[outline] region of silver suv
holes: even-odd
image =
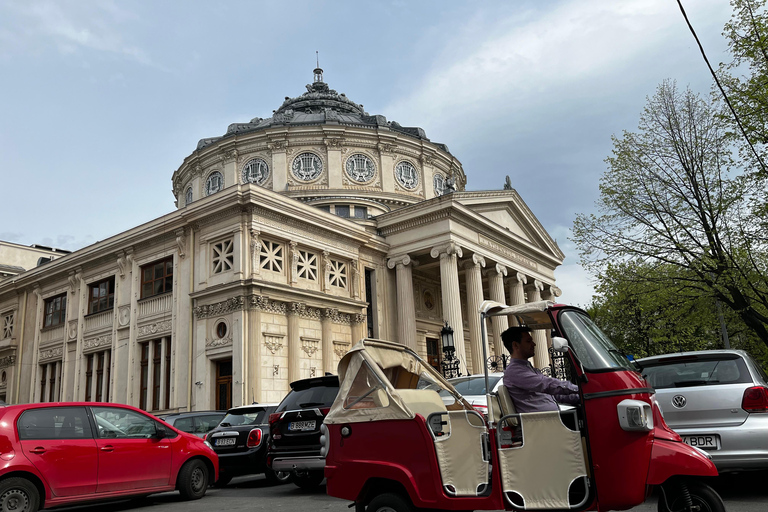
[[[712,350],[660,355],[637,360],[650,385],[656,389],[656,396],[667,424],[679,434],[687,444],[707,451],[720,472],[768,468],[768,377],[746,352],[739,350]]]

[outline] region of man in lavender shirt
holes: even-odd
[[[506,387],[518,413],[553,411],[558,410],[557,402],[578,405],[579,401],[578,387],[572,383],[543,375],[527,361],[535,354],[535,345],[530,332],[530,328],[522,326],[515,326],[504,331],[501,336],[505,347],[511,355],[511,360],[504,373],[503,382]]]

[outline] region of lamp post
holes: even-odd
[[[454,331],[448,324],[446,320],[444,327],[441,329],[441,333],[442,348],[444,355],[441,365],[445,378],[461,377],[460,368],[460,361],[456,356],[453,335]]]

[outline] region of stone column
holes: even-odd
[[[539,329],[532,331],[533,340],[535,344],[534,366],[537,368],[541,368],[549,366],[550,362],[549,358],[546,333],[543,330]],[[541,300],[541,292],[544,287],[543,283],[538,280],[534,280],[533,284],[528,287],[528,302],[537,302]]]
[[[467,294],[467,300],[468,320],[470,339],[470,349],[472,364],[471,373],[482,373],[483,367],[485,363],[483,356],[483,344],[487,341],[482,338],[481,327],[481,322],[479,312],[480,306],[483,300],[483,293],[481,269],[486,263],[484,258],[478,254],[474,254],[471,258],[462,262],[462,266],[465,270],[465,274]],[[485,353],[489,352],[485,346]]]
[[[391,269],[396,268],[397,296],[397,304],[398,314],[397,318],[398,330],[398,342],[416,351],[417,350],[416,337],[415,305],[414,303],[412,273],[412,267],[418,264],[416,261],[411,259],[409,255],[405,255],[400,257],[389,259],[387,265]]]
[[[503,281],[507,274],[507,267],[497,263],[494,267],[484,271],[489,278],[489,283],[490,299],[501,304],[506,304]],[[494,353],[498,356],[504,353],[504,346],[500,335],[508,328],[508,322],[506,317],[499,316],[491,317],[491,322],[494,347]]]
[[[527,283],[527,278],[524,274],[517,272],[509,278],[509,306],[518,305],[525,304],[525,294],[524,287]],[[518,324],[516,317],[512,315],[508,315],[508,322],[510,326],[517,326]]]
[[[166,360],[166,352],[168,344],[171,340],[167,337],[162,337],[160,343],[160,384],[160,395],[158,403],[158,409],[166,409],[170,406],[165,402],[166,390],[166,381],[165,376],[168,371]]]
[[[261,311],[258,300],[255,296],[251,298],[251,304],[252,308],[248,310],[248,325],[247,348],[248,359],[247,376],[247,382],[248,388],[246,391],[251,397],[251,401],[263,402],[265,398],[261,396],[261,383],[260,379],[261,363]]]
[[[301,355],[300,324],[300,314],[305,305],[297,302],[291,302],[287,311],[288,319],[287,333],[288,341],[287,349],[288,351],[288,377],[289,383],[301,379],[301,371],[300,367]]]
[[[460,360],[459,371],[463,374],[467,374],[464,338],[464,331],[459,289],[457,258],[463,255],[462,249],[452,242],[435,247],[430,252],[431,257],[440,259],[441,289],[444,319],[454,331],[455,354]]]
[[[334,353],[332,328],[334,319],[338,317],[338,309],[334,308],[327,308],[322,311],[322,351],[323,365],[322,370],[323,374],[326,372],[336,373],[336,367],[334,364]]]
[[[357,342],[366,337],[365,334],[367,316],[361,313],[357,313],[351,316],[352,345],[353,347]],[[415,323],[414,325],[414,339],[415,337]]]

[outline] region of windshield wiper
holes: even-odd
[[[674,383],[675,387],[692,387],[704,385],[711,383],[718,383],[718,380],[689,380],[687,381],[677,381]]]
[[[325,404],[322,402],[306,402],[305,403],[301,403],[297,404],[301,407],[304,408],[315,406],[320,406]]]

